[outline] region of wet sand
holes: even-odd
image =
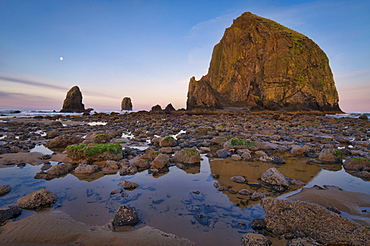
[[[40,212],[25,219],[24,220],[8,223],[0,228],[0,244],[5,245],[62,245],[113,245],[111,246],[120,245],[173,245],[194,245],[191,241],[160,231],[148,226],[136,230],[120,232],[113,232],[108,226],[104,227],[90,226],[74,220],[68,215],[61,211],[54,211],[50,212]]]

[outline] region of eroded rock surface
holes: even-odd
[[[222,39],[214,48],[208,74],[197,81],[193,76],[190,80],[188,92],[187,109],[204,108],[245,107],[260,109],[278,110],[284,108],[296,110],[309,109],[327,111],[341,111],[338,104],[338,95],[327,56],[316,43],[304,35],[279,24],[274,21],[246,12],[236,19],[231,26],[227,28]]]

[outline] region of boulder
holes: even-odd
[[[264,182],[270,185],[275,185],[279,186],[288,187],[289,186],[289,182],[285,177],[285,176],[280,173],[276,168],[269,168],[263,175],[262,173],[261,180]]]
[[[111,160],[107,160],[104,166],[104,168],[106,168],[110,170],[117,170],[121,168],[121,164],[120,166],[119,162]]]
[[[46,172],[42,171],[36,174],[34,178],[37,179],[41,179],[50,180],[64,175],[70,172],[74,169],[74,165],[70,163],[63,163],[53,166],[47,171]]]
[[[231,156],[232,154],[229,150],[225,149],[220,149],[222,150],[217,150],[216,155],[216,157],[221,158],[226,158]]]
[[[42,188],[42,189],[32,192],[23,197],[19,199],[18,198],[17,204],[20,208],[27,209],[37,209],[43,207],[49,207],[53,205],[56,201],[58,198],[55,193],[45,188]]]
[[[331,149],[324,149],[320,152],[319,156],[319,160],[323,162],[324,163],[340,163],[340,159],[335,156],[334,157],[333,150]]]
[[[63,106],[60,112],[84,112],[85,110],[84,104],[82,102],[82,94],[78,86],[74,86],[68,91],[65,99],[63,103]]]
[[[122,148],[120,144],[114,143],[91,143],[89,144],[71,145],[66,148],[67,153],[70,158],[74,160],[87,160],[92,162],[94,161],[117,160],[122,159]]]
[[[169,136],[162,138],[159,143],[161,147],[171,147],[176,145],[176,140],[173,138],[175,137]]]
[[[266,228],[266,222],[265,220],[260,218],[255,218],[257,219],[253,219],[250,223],[251,227],[255,230],[261,230]]]
[[[165,167],[169,164],[169,159],[170,159],[168,155],[164,154],[160,154],[151,162],[151,166],[152,168],[161,169]]]
[[[197,81],[194,76],[190,80],[188,89],[187,110],[199,108],[221,108],[232,107],[255,108],[273,110],[278,110],[284,108],[292,110],[304,110],[341,111],[338,104],[339,98],[327,56],[316,43],[304,35],[279,24],[274,21],[246,12],[233,21],[232,25],[227,29],[219,43],[214,47],[208,73]]]
[[[242,241],[244,245],[249,246],[269,246],[272,244],[270,240],[261,234],[249,233],[247,233],[242,235]]]
[[[21,211],[20,207],[13,205],[15,206],[9,206],[8,208],[4,209],[0,209],[0,223],[2,223],[7,220],[10,219],[18,217],[22,212],[22,209]]]
[[[194,148],[185,148],[175,153],[174,158],[174,162],[189,164],[191,164],[200,163],[201,159],[200,156],[200,152]]]
[[[120,175],[131,175],[137,173],[137,171],[138,171],[136,166],[134,165],[126,165],[122,166],[122,167],[120,171]]]
[[[126,190],[131,190],[136,189],[139,185],[136,183],[130,181],[124,180],[120,181],[119,183],[122,187],[123,188]]]
[[[324,244],[363,245],[367,245],[370,237],[370,231],[364,227],[325,208],[319,205],[311,203],[295,201],[282,200],[270,198],[262,199],[261,204],[266,213],[265,217],[267,230],[269,230],[277,235],[281,235],[298,231],[307,237]]]
[[[80,164],[75,168],[74,173],[77,174],[91,174],[99,171],[99,167],[100,166],[96,165],[85,164],[82,163]]]
[[[0,188],[0,196],[3,196],[7,194],[11,191],[12,188],[8,185],[1,185]]]
[[[112,222],[112,223],[114,227],[119,226],[132,226],[136,225],[139,221],[139,219],[138,214],[136,210],[130,207],[123,205],[121,205],[119,209],[117,211]]]
[[[71,135],[60,135],[62,136],[58,136],[45,143],[45,146],[49,148],[64,148],[70,145],[77,144],[81,143],[84,139],[80,137]]]
[[[130,97],[124,97],[121,102],[121,110],[126,110],[131,111],[133,108],[132,102]]]

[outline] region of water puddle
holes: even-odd
[[[54,153],[54,152],[49,149],[43,145],[37,145],[32,149],[30,151],[31,153],[35,152],[42,153],[44,155],[50,155]]]
[[[90,176],[84,176],[71,174],[48,181],[34,179],[35,174],[40,171],[40,166],[27,165],[21,169],[17,167],[11,167],[3,168],[0,173],[0,184],[9,184],[13,190],[8,194],[0,198],[0,209],[15,204],[19,198],[35,190],[47,188],[55,192],[59,198],[51,210],[63,210],[77,220],[92,225],[103,225],[109,222],[113,217],[120,205],[126,205],[134,208],[139,212],[140,222],[135,228],[139,228],[148,225],[169,233],[188,238],[199,245],[242,245],[241,240],[242,234],[253,231],[248,223],[256,217],[262,218],[264,214],[262,207],[256,202],[245,202],[245,197],[229,191],[220,191],[213,186],[215,182],[235,191],[246,189],[253,191],[268,192],[273,196],[280,196],[282,193],[276,193],[261,186],[251,185],[255,183],[261,183],[260,178],[263,172],[272,167],[276,167],[286,177],[302,180],[309,186],[326,184],[338,186],[345,190],[370,193],[370,183],[350,175],[340,168],[336,170],[325,170],[318,165],[307,165],[304,159],[286,158],[286,164],[281,166],[275,166],[257,162],[245,162],[239,161],[212,159],[202,156],[204,160],[198,165],[194,165],[181,169],[176,166],[170,167],[168,172],[157,175],[150,174],[146,171],[127,176],[121,176],[117,173],[111,174],[100,172]],[[121,188],[118,182],[122,180],[127,180],[140,184],[137,189],[129,191],[124,191],[125,195],[119,194],[111,194],[111,191]],[[244,176],[250,185],[234,183],[230,178],[237,175]],[[25,211],[17,220],[25,218],[35,212]],[[301,186],[292,186],[288,192],[297,192]]]

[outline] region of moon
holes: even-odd
[[[63,61],[64,58],[62,56],[58,58],[60,59],[58,60]]]

